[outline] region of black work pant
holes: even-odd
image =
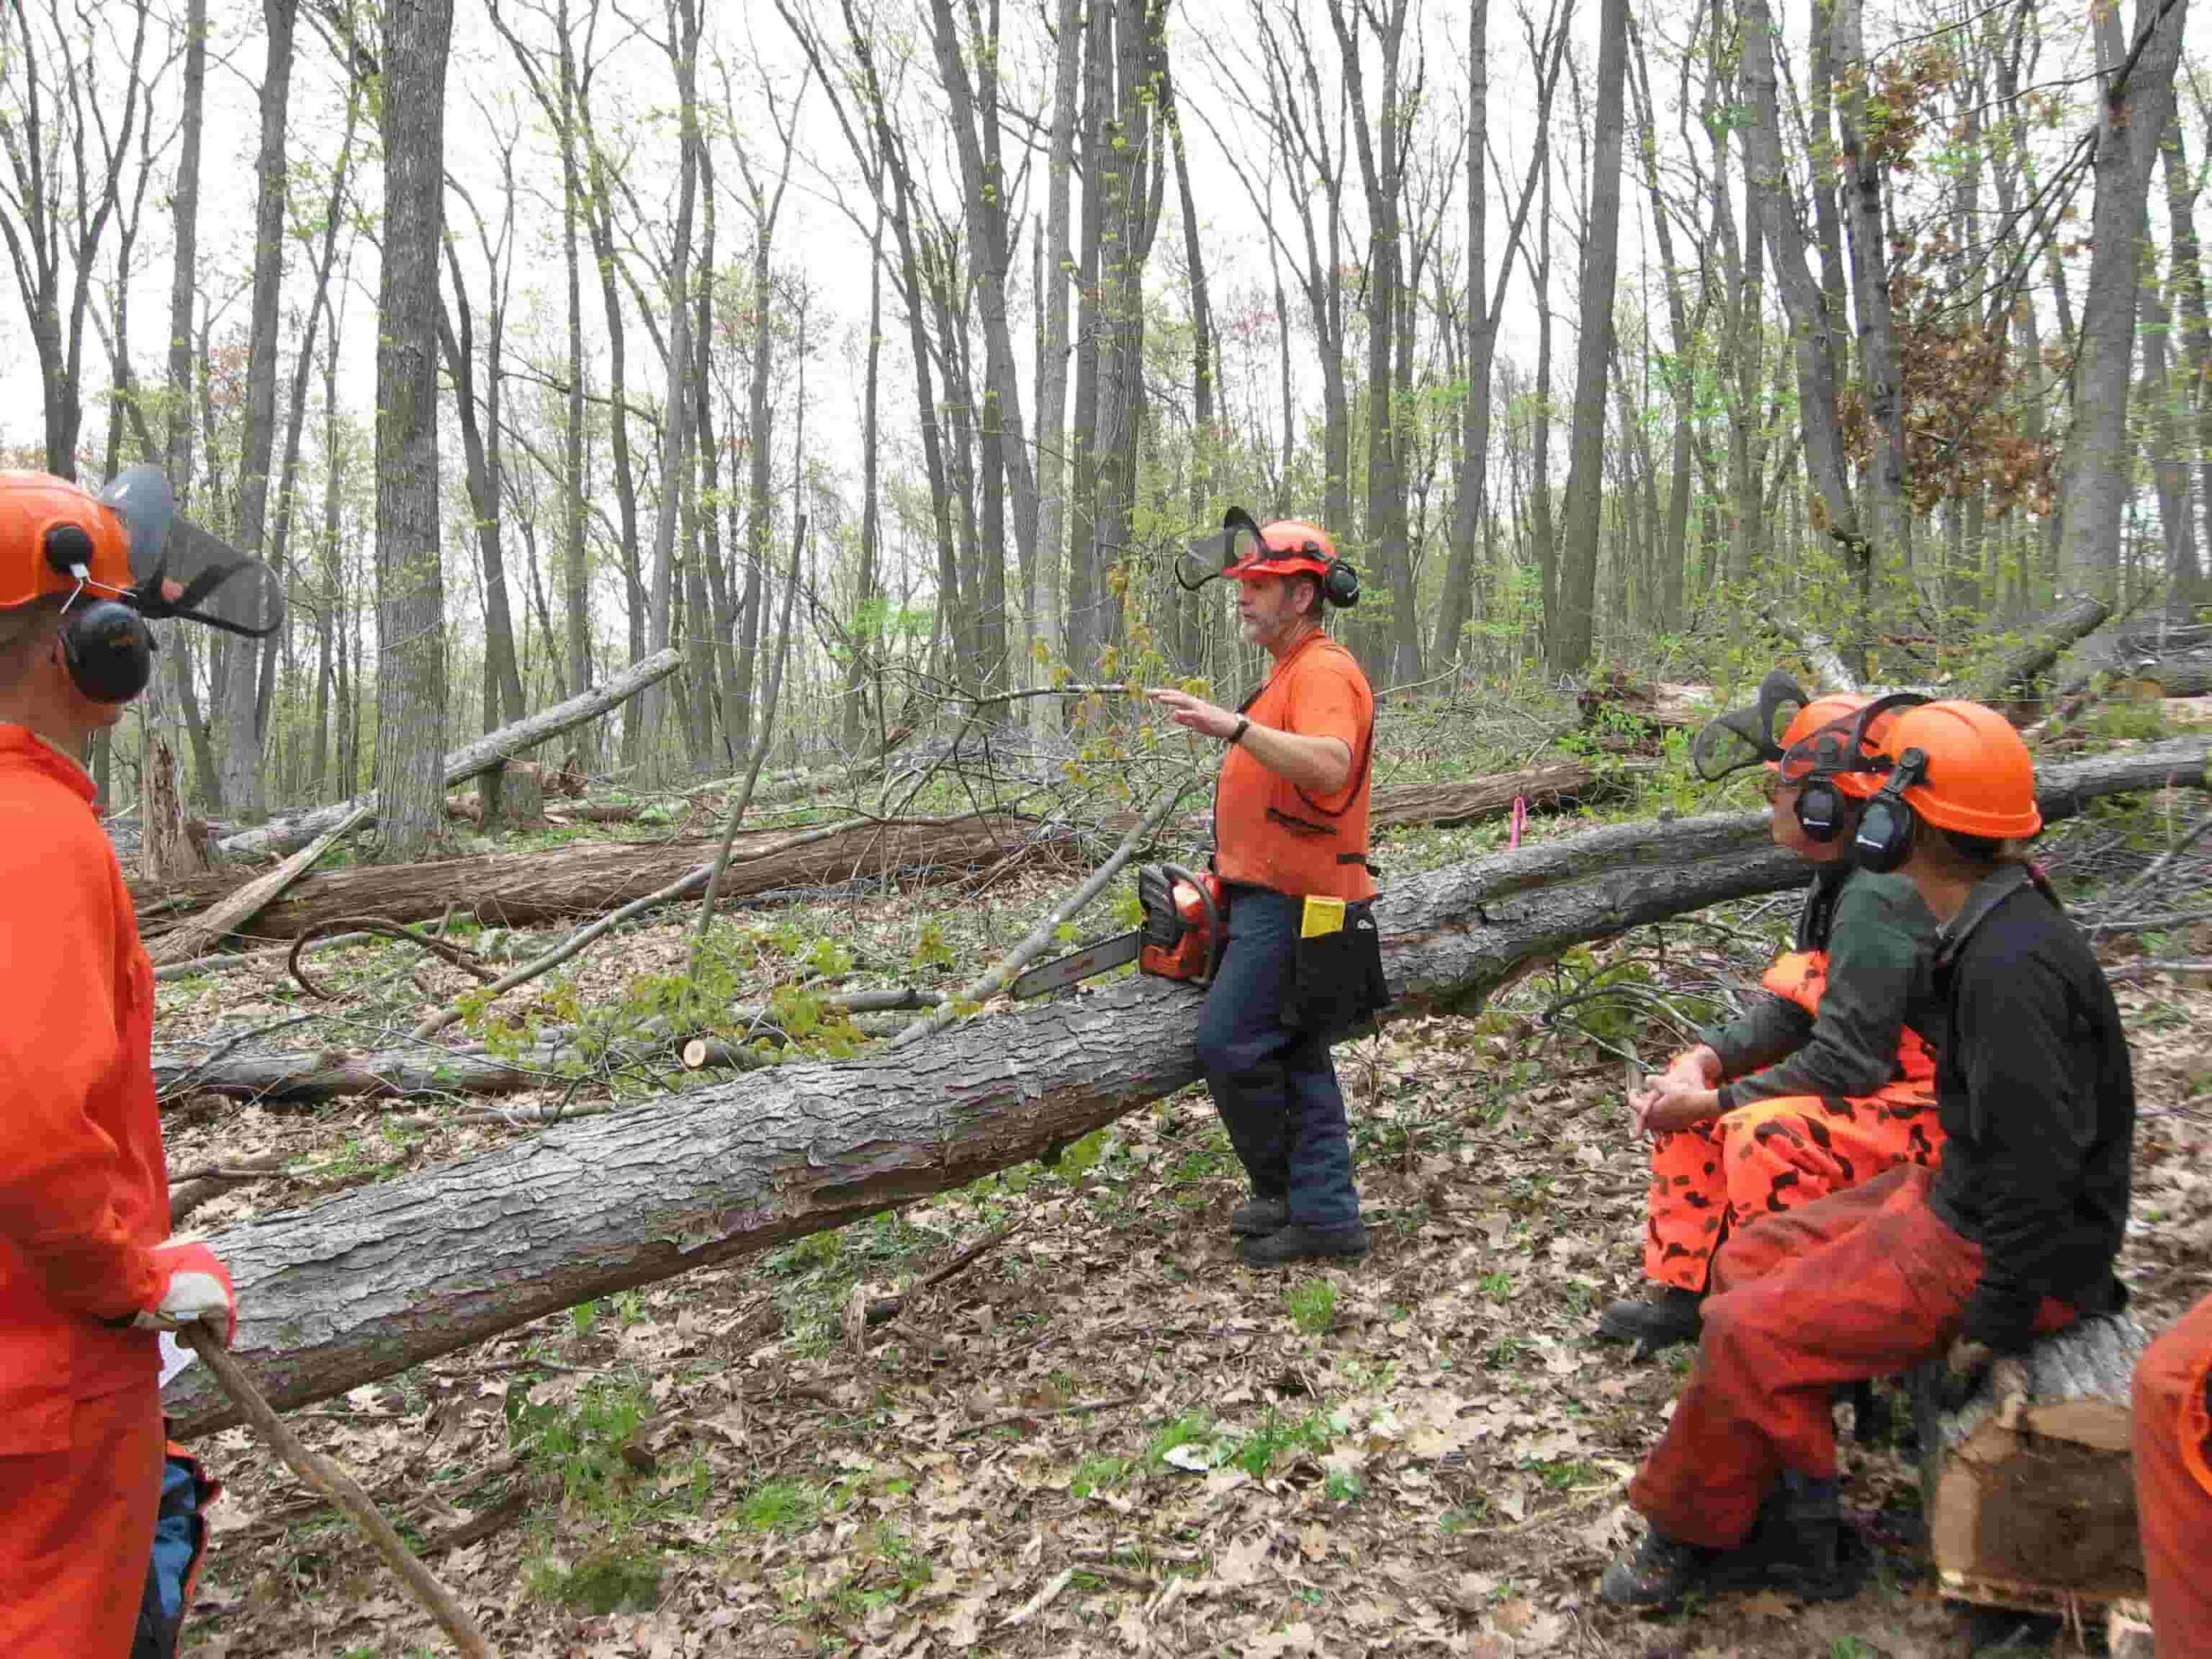
[[[1256,1195],[1287,1198],[1293,1223],[1315,1228],[1346,1227],[1359,1221],[1344,1104],[1326,1042],[1319,1033],[1287,1027],[1281,1020],[1301,925],[1302,899],[1241,886],[1231,890],[1226,948],[1202,1013],[1197,1051],[1212,1098]]]

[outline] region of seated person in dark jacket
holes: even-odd
[[[1892,1374],[1939,1355],[1961,1380],[1995,1366],[2000,1390],[2023,1382],[2018,1357],[2037,1334],[2125,1301],[2112,1268],[2125,1230],[2134,1105],[2129,1057],[2113,999],[2088,946],[2030,868],[2010,855],[2041,827],[2029,752],[2001,715],[1974,703],[1944,702],[1907,708],[1880,745],[1888,779],[1861,814],[1853,856],[1878,873],[1903,868],[1940,923],[1934,987],[1943,1005],[1936,1085],[1946,1143],[1940,1173],[1911,1165],[1737,1234],[1717,1256],[1697,1363],[1665,1433],[1629,1489],[1651,1528],[1641,1548],[1607,1569],[1599,1594],[1617,1605],[1667,1606],[1693,1591],[1767,1582],[1809,1596],[1849,1595],[1858,1578],[1840,1519],[1831,1395],[1835,1385]]]

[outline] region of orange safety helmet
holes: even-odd
[[[1331,604],[1345,608],[1357,604],[1361,588],[1357,569],[1339,556],[1332,537],[1321,528],[1301,520],[1277,520],[1262,526],[1244,508],[1230,507],[1224,514],[1222,556],[1218,568],[1196,582],[1186,580],[1179,567],[1175,577],[1185,592],[1194,592],[1215,577],[1242,582],[1306,574],[1318,577],[1323,597]],[[1240,554],[1240,535],[1249,542]]]
[[[284,609],[281,582],[262,561],[248,558],[175,512],[170,487],[157,468],[141,465],[120,472],[98,496],[69,480],[38,472],[0,471],[0,610],[15,610],[50,594],[66,597],[60,640],[65,665],[79,689],[96,702],[124,703],[143,690],[150,673],[153,644],[147,620],[172,617],[193,620],[248,638],[264,638],[281,626]]]
[[[1881,748],[1881,741],[1899,715],[1895,706],[1876,709],[1859,731],[1859,715],[1877,700],[1866,694],[1825,695],[1804,705],[1790,721],[1781,740],[1782,757],[1766,764],[1786,785],[1801,785],[1815,779],[1825,780],[1847,797],[1865,801],[1877,792],[1890,765]]]
[[[1899,712],[1881,746],[1894,767],[1892,793],[1920,817],[1938,828],[1986,839],[2008,840],[2034,836],[2042,827],[2031,755],[2017,731],[2002,715],[1981,703],[1945,699]]]
[[[111,595],[128,590],[133,583],[129,529],[120,513],[79,485],[49,474],[0,470],[0,610],[13,610],[48,595],[69,595],[84,584]]]

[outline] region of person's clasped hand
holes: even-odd
[[[1719,1116],[1717,1089],[1720,1070],[1719,1058],[1710,1047],[1701,1045],[1675,1058],[1665,1071],[1628,1096],[1637,1133],[1648,1135],[1680,1131]]]
[[[1980,1391],[1986,1379],[1990,1397],[2001,1419],[2009,1423],[2015,1411],[2031,1398],[2031,1383],[2024,1360],[2018,1355],[1998,1355],[1988,1344],[1961,1335],[1954,1340],[1946,1356],[1942,1400],[1947,1411],[1956,1412]]]
[[[169,1241],[156,1247],[151,1254],[161,1279],[155,1302],[136,1314],[133,1323],[142,1328],[175,1330],[194,1322],[205,1323],[228,1347],[235,1338],[237,1321],[236,1295],[229,1274],[221,1261],[202,1243]]]

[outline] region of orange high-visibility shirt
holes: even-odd
[[[21,727],[0,725],[0,1456],[61,1452],[68,1446],[72,1404],[149,1377],[158,1364],[154,1333],[101,1325],[148,1305],[158,1283],[149,1249],[168,1234],[167,1175],[149,1058],[155,984],[119,866],[92,809],[94,785],[77,764]]]
[[[1243,711],[1255,724],[1305,736],[1331,736],[1345,743],[1352,758],[1352,772],[1344,788],[1332,796],[1313,797],[1265,767],[1241,745],[1228,750],[1218,781],[1214,810],[1215,869],[1224,880],[1261,887],[1286,893],[1364,899],[1377,891],[1368,865],[1371,753],[1375,710],[1372,690],[1350,652],[1317,630],[1274,664],[1266,685]]]

